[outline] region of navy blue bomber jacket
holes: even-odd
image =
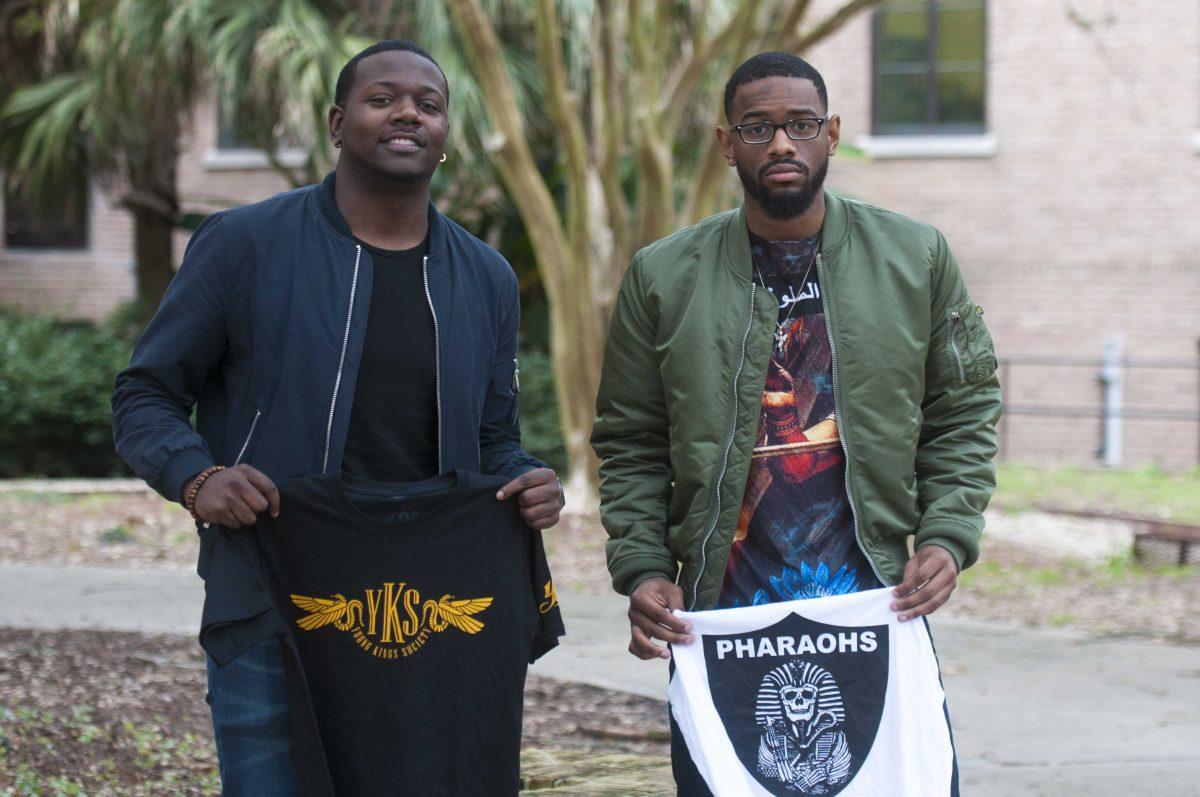
[[[134,349],[130,366],[118,375],[112,399],[115,448],[139,476],[168,500],[179,501],[185,482],[208,465],[249,463],[276,481],[339,470],[349,424],[372,287],[373,261],[353,236],[333,200],[333,173],[322,184],[296,189],[259,203],[209,215],[191,238],[181,266],[152,321]],[[544,464],[521,450],[517,412],[516,338],[520,318],[516,277],[504,257],[429,206],[429,252],[424,265],[427,297],[435,322],[439,472],[457,469],[511,477]],[[201,527],[198,572],[207,584],[202,629],[234,629],[236,633],[201,635],[206,648],[220,663],[233,658],[270,632],[269,603],[248,553],[233,529]],[[197,413],[195,430],[188,421],[194,404]]]

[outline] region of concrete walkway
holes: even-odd
[[[1200,781],[1200,649],[1139,642],[1098,640],[1061,632],[1034,632],[996,625],[935,620],[934,625],[958,744],[964,794],[1003,797],[1011,795],[1191,795]],[[87,628],[195,635],[200,613],[203,586],[192,573],[78,567],[0,566],[0,626],[51,629]],[[665,698],[666,663],[640,661],[627,654],[626,602],[617,596],[560,595],[569,634],[561,647],[533,667],[534,674]]]

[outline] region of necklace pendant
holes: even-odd
[[[776,351],[782,353],[785,344],[787,340],[787,332],[783,323],[777,323],[777,325],[774,337]]]

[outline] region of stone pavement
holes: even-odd
[[[964,794],[1003,797],[1011,795],[1194,795],[1200,780],[1200,648],[1092,638],[1064,632],[1030,631],[991,624],[934,620],[933,627],[940,654],[959,754]],[[183,572],[0,565],[0,626],[40,628],[81,628],[195,634],[203,589],[194,574]],[[533,667],[533,673],[664,698],[667,666],[662,662],[641,662],[626,653],[625,601],[621,597],[561,593],[568,633],[563,645]]]

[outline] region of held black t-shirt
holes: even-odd
[[[437,443],[436,362],[434,322],[425,291],[423,260],[429,246],[427,241],[409,250],[384,250],[362,244],[374,264],[368,320],[356,382],[352,410],[343,459],[343,471],[362,477],[381,481],[404,482],[428,478],[438,473]]]
[[[524,684],[528,664],[555,645],[564,631],[540,535],[524,524],[514,501],[497,502],[494,494],[504,479],[453,471],[422,483],[382,484],[336,474],[297,479],[279,484],[283,510],[279,518],[260,522],[254,533],[265,581],[300,664],[291,675],[299,771],[312,793],[322,793],[321,755],[336,794],[515,795],[519,788],[519,760]]]

